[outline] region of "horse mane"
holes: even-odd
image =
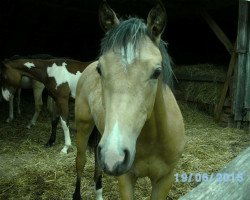
[[[128,43],[132,44],[134,52],[140,41],[145,38],[148,37],[153,41],[151,34],[148,29],[146,24],[145,24],[144,20],[138,18],[132,17],[126,20],[122,21],[116,26],[109,30],[104,37],[101,42],[101,46],[100,55],[104,54],[106,52],[111,49],[114,51],[121,48],[125,48],[125,53],[127,52],[126,50]],[[167,51],[167,43],[165,42],[161,39],[159,45],[159,49],[161,53],[163,61],[162,60],[163,74],[163,82],[172,88],[173,84],[173,71],[171,66],[172,62],[170,57]]]

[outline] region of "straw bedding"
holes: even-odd
[[[5,123],[8,111],[8,105],[5,101],[0,103],[0,170],[0,199],[37,200],[65,200],[72,199],[75,181],[75,157],[76,153],[75,142],[75,132],[71,130],[71,135],[73,146],[67,155],[63,155],[59,153],[63,145],[63,133],[61,127],[58,128],[58,135],[56,143],[53,147],[48,149],[43,147],[49,137],[50,129],[50,114],[44,109],[35,127],[29,130],[25,127],[31,117],[34,106],[30,95],[23,96],[22,105],[23,116],[19,116],[11,123]],[[184,117],[187,137],[187,143],[183,155],[178,164],[176,171],[180,174],[184,172],[189,173],[204,172],[209,174],[215,172],[221,168],[250,144],[250,137],[244,131],[220,127],[214,123],[212,117],[183,102],[179,102]],[[93,155],[88,152],[88,159],[82,183],[82,193],[85,199],[94,199],[93,180],[93,174],[94,166]],[[115,178],[104,175],[103,181],[104,191],[104,199],[113,200],[119,199],[118,195],[117,182]],[[170,193],[168,199],[178,199],[198,184],[194,181],[188,183],[174,183]],[[135,199],[141,200],[146,198],[150,193],[150,181],[146,178],[140,179],[136,186]],[[73,103],[71,103],[71,110],[73,107]]]

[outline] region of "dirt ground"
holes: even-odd
[[[17,117],[15,108],[15,115],[16,117],[12,123],[5,123],[8,113],[8,106],[7,102],[0,102],[0,200],[7,200],[67,200],[72,199],[72,195],[74,191],[75,177],[75,157],[76,153],[75,142],[75,132],[71,131],[72,142],[73,146],[67,155],[63,155],[59,152],[63,146],[64,140],[62,129],[59,125],[57,141],[52,148],[43,148],[50,135],[50,114],[44,109],[35,127],[29,130],[26,126],[32,115],[34,108],[32,96],[27,94],[23,94],[21,103],[22,115]],[[241,130],[223,128],[215,124],[212,117],[200,111],[194,106],[187,105],[187,104],[179,101],[184,118],[186,128],[187,140],[185,151],[177,167],[176,172],[180,174],[184,173],[206,173],[210,174],[217,171],[246,148],[250,145],[250,135]],[[92,154],[88,153],[88,160],[85,169],[85,176],[82,182],[82,191],[83,199],[94,200],[93,177],[94,163]],[[104,175],[103,182],[104,190],[103,194],[105,199],[110,200],[119,200],[117,186],[117,182],[115,178]],[[175,200],[186,193],[199,183],[192,181],[189,183],[175,182],[169,194],[168,200]],[[146,199],[150,193],[150,184],[149,179],[145,178],[139,180],[136,186],[136,200]]]

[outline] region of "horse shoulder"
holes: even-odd
[[[83,120],[85,121],[92,120],[93,117],[92,114],[90,106],[91,106],[90,96],[91,96],[94,90],[95,82],[96,82],[95,79],[94,71],[96,67],[97,63],[98,62],[93,62],[95,63],[90,64],[83,72],[77,84],[76,92],[75,107],[75,113],[76,121],[79,120]]]
[[[178,154],[182,154],[186,142],[185,133],[184,123],[182,114],[178,104],[170,88],[166,86],[163,90],[163,97],[166,107],[165,105],[166,113],[166,120],[167,130],[166,134],[168,135],[168,140],[170,140],[170,148]]]

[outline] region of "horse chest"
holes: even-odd
[[[157,179],[163,176],[169,172],[171,167],[169,166],[167,162],[160,157],[162,156],[152,155],[147,157],[141,158],[136,158],[136,159],[133,166],[132,171],[137,177],[148,177],[151,179]]]

